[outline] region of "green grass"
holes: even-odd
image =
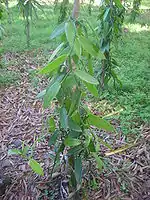
[[[0,87],[5,86],[10,86],[8,85],[13,84],[17,82],[20,78],[19,74],[18,74],[15,72],[7,70],[7,68],[3,69],[0,69]]]
[[[30,38],[30,48],[27,48],[26,42],[25,27],[24,21],[22,17],[19,16],[19,12],[16,6],[15,5],[11,8],[12,24],[8,24],[6,19],[5,18],[4,24],[5,30],[5,34],[2,41],[2,48],[0,49],[0,53],[9,52],[18,52],[36,49],[39,48],[45,49],[46,48],[50,49],[54,47],[55,43],[53,44],[50,40],[50,34],[56,25],[57,17],[57,15],[54,15],[53,10],[54,9],[50,6],[49,5],[48,9],[43,9],[45,13],[44,13],[40,10],[38,10],[38,12],[39,20],[34,17],[32,21],[29,22],[31,23],[30,30],[31,33]]]
[[[116,70],[122,82],[123,87],[116,90],[110,84],[109,90],[100,96],[100,99],[104,98],[107,103],[115,110],[122,110],[119,115],[115,115],[111,118],[116,118],[120,120],[122,130],[124,134],[137,133],[141,124],[150,122],[150,100],[149,96],[150,86],[149,78],[150,70],[150,28],[142,25],[150,25],[150,11],[147,9],[142,11],[142,13],[136,20],[134,24],[131,24],[127,21],[124,26],[128,28],[128,32],[123,34],[122,40],[119,42],[118,47],[114,49],[114,55],[121,67]],[[7,24],[5,19],[5,35],[2,42],[0,53],[13,52],[19,52],[42,49],[46,51],[53,49],[57,46],[58,41],[50,41],[49,36],[52,31],[56,25],[58,17],[58,12],[53,13],[53,6],[46,7],[45,11],[45,15],[40,11],[38,11],[39,16],[38,20],[33,22],[31,28],[31,45],[29,49],[26,46],[26,38],[24,32],[24,22],[22,18],[18,17],[17,9],[13,6],[11,9],[13,16],[13,21],[12,25]],[[96,15],[94,11],[92,16],[86,16],[86,18],[92,25],[96,25],[95,19]],[[14,77],[8,73],[8,77],[7,81],[0,76],[0,85],[3,79],[3,82],[11,82],[11,77]],[[150,8],[149,0],[143,1],[143,6],[148,6],[145,8]],[[103,110],[102,105],[103,100],[97,103],[99,108]],[[7,75],[6,71],[3,73]],[[87,10],[86,6],[84,9]]]

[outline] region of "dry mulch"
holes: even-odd
[[[21,77],[18,85],[12,85],[6,88],[1,88],[0,91],[0,199],[7,200],[23,200],[38,199],[41,195],[41,191],[55,190],[58,186],[57,181],[53,180],[53,183],[48,185],[49,181],[49,173],[48,169],[52,167],[52,162],[49,156],[51,150],[48,146],[47,137],[39,142],[36,142],[35,158],[42,164],[45,170],[45,176],[41,178],[33,173],[28,166],[27,161],[17,156],[8,156],[8,150],[12,148],[20,148],[25,140],[25,145],[31,145],[35,142],[37,137],[46,134],[47,131],[44,125],[49,115],[53,113],[54,109],[54,105],[48,110],[43,110],[41,102],[35,99],[37,94],[45,85],[45,81],[41,80],[38,84],[38,87],[34,88],[32,82],[29,78],[28,70],[38,68],[37,59],[42,56],[42,52],[38,52],[35,59],[33,59],[34,53],[30,52],[21,55],[17,54],[7,53],[4,58],[11,63],[8,70],[15,70]],[[137,141],[136,145],[122,153],[109,156],[106,160],[107,164],[104,172],[99,174],[93,165],[93,171],[97,184],[95,190],[92,186],[88,187],[86,182],[84,183],[88,189],[88,199],[103,200],[105,199],[110,200],[150,200],[150,127],[144,124],[141,128],[141,137]],[[97,134],[102,137],[114,147],[117,148],[126,145],[125,137],[120,134],[107,136],[107,134],[99,131]],[[52,198],[48,198],[43,193],[41,199],[46,200]],[[119,122],[114,121],[114,126],[119,127]],[[102,152],[105,153],[107,149],[102,146]],[[41,64],[46,61],[45,57],[41,62]],[[52,199],[60,199],[56,197]]]

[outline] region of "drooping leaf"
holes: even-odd
[[[53,117],[52,116],[49,120],[49,130],[52,132],[54,132],[56,127],[55,122]]]
[[[70,130],[68,136],[72,138],[79,138],[79,137],[81,134],[82,133],[78,131]]]
[[[84,83],[87,88],[93,95],[93,96],[98,97],[99,96],[98,91],[95,85],[85,82]]]
[[[82,80],[89,83],[96,85],[99,84],[98,80],[96,79],[92,76],[84,71],[78,70],[77,70],[74,72],[76,76],[77,76]]]
[[[71,21],[65,23],[65,30],[66,36],[70,46],[72,47],[75,39],[75,23],[74,25],[73,21],[69,20]]]
[[[66,109],[63,107],[60,109],[60,125],[62,129],[63,127],[63,129],[67,130],[68,126],[68,117]]]
[[[68,125],[71,130],[78,132],[82,132],[82,130],[79,125],[70,118],[68,118]]]
[[[78,158],[75,158],[74,162],[75,170],[75,174],[76,180],[78,184],[81,184],[82,176],[82,164],[81,157],[76,157]]]
[[[68,155],[73,155],[76,156],[74,155],[79,155],[79,154],[83,149],[82,145],[78,145],[78,146],[73,147],[68,150]]]
[[[60,65],[66,60],[67,56],[67,54],[63,54],[65,55],[62,55],[57,58],[53,61],[49,63],[46,67],[42,68],[39,72],[41,74],[47,74],[55,70],[57,70]]]
[[[80,59],[81,53],[81,49],[82,51],[80,43],[78,39],[79,38],[76,38],[74,44],[74,48],[75,52]]]
[[[42,90],[36,97],[38,99],[39,99],[43,98],[46,93],[46,89]]]
[[[69,137],[67,137],[64,142],[65,146],[67,146],[72,147],[77,146],[81,144],[81,141],[78,139],[73,138]]]
[[[60,50],[63,46],[65,44],[63,42],[55,49],[50,57],[49,62],[51,62]]]
[[[123,6],[121,2],[121,0],[114,0],[114,1],[117,6],[117,7],[122,8],[123,8]]]
[[[81,117],[78,111],[74,112],[74,113],[71,118],[72,118],[73,121],[79,125],[80,125],[81,121]]]
[[[44,97],[44,105],[43,103],[44,108],[47,108],[50,104],[51,101],[55,98],[61,87],[61,86],[60,82],[56,81],[55,83],[49,86]]]
[[[97,165],[97,167],[100,169],[98,170],[102,170],[103,164],[103,162],[97,154],[98,153],[93,153],[93,155],[96,161]]]
[[[87,120],[87,122],[91,125],[96,127],[100,129],[104,129],[106,131],[110,131],[110,132],[114,131],[114,127],[106,120],[102,118],[101,118],[98,116],[90,114]]]
[[[70,106],[68,115],[71,116],[75,113],[73,112],[76,112],[78,110],[81,97],[81,92],[78,90],[74,92],[73,93],[71,101],[71,106]]]
[[[95,75],[94,74],[94,72],[92,64],[92,59],[90,55],[89,54],[88,61],[88,71],[91,76]]]
[[[89,151],[92,152],[96,152],[95,146],[93,140],[91,139],[89,144],[88,147]]]
[[[59,135],[59,131],[57,129],[50,138],[48,142],[49,147],[50,146],[55,144],[57,139]]]
[[[80,35],[79,40],[84,50],[90,54],[91,55],[95,57],[97,57],[97,53],[94,48],[92,43],[89,39],[84,37],[85,36],[81,36]]]
[[[53,32],[51,34],[50,39],[53,39],[61,35],[65,32],[65,24],[63,23],[61,24],[55,28]]]
[[[110,11],[110,8],[108,7],[105,12],[104,15],[103,19],[104,21],[107,20],[108,15]]]
[[[43,170],[39,163],[35,160],[34,159],[30,159],[28,165],[29,163],[29,165],[35,173],[36,173],[43,176],[44,174]]]

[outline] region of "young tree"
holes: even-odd
[[[7,0],[5,0],[5,4],[7,12],[8,18],[8,23],[11,24],[11,18],[9,6],[9,1]]]
[[[42,9],[40,3],[39,5],[38,1],[34,0],[18,0],[18,4],[17,5],[19,9],[20,13],[24,19],[25,23],[25,31],[26,35],[27,47],[31,46],[30,45],[30,22],[32,19],[34,14],[36,18],[38,18],[37,13],[37,8]]]
[[[107,73],[112,73],[112,68],[110,68],[111,62],[116,62],[111,58],[110,51],[110,45],[112,41],[113,34],[119,35],[120,31],[120,26],[122,22],[120,15],[120,10],[122,7],[120,0],[106,0],[104,5],[102,14],[99,15],[99,21],[101,18],[101,28],[98,34],[101,36],[100,41],[97,32],[92,29],[96,37],[93,42],[90,38],[87,29],[88,24],[79,19],[80,1],[78,0],[74,0],[72,15],[64,22],[58,25],[51,35],[51,40],[59,37],[61,38],[61,42],[50,57],[50,62],[43,68],[39,70],[39,74],[46,75],[49,81],[48,85],[37,97],[43,99],[43,107],[48,108],[53,100],[56,99],[56,107],[58,115],[58,123],[56,123],[54,117],[49,118],[49,129],[52,134],[48,143],[49,146],[54,145],[55,147],[55,156],[53,165],[52,174],[57,163],[61,164],[60,155],[62,155],[64,163],[65,169],[62,175],[66,177],[69,175],[70,190],[68,194],[61,191],[61,194],[64,199],[74,197],[74,199],[79,199],[79,196],[76,196],[82,185],[82,174],[84,166],[94,161],[98,169],[102,170],[104,161],[102,156],[100,156],[100,142],[108,148],[111,146],[98,137],[93,128],[102,129],[108,132],[115,132],[114,127],[102,117],[94,115],[85,104],[85,96],[90,92],[93,96],[98,97],[98,93],[97,86],[99,82],[94,76],[93,59],[103,63],[102,68],[105,69],[105,75],[103,79],[105,82]],[[15,153],[25,156],[29,160],[29,164],[36,173],[43,175],[43,171],[39,164],[32,158],[27,156],[24,150],[18,151],[15,150]],[[101,45],[99,44],[101,40]]]

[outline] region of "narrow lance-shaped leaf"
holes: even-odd
[[[61,24],[55,28],[50,37],[50,39],[53,39],[59,36],[65,32],[65,24],[63,23]]]
[[[80,59],[81,53],[81,49],[82,51],[81,46],[81,45],[78,38],[76,38],[74,44],[74,48],[75,52]]]
[[[50,62],[51,62],[60,50],[63,46],[65,44],[63,42],[55,49],[50,57],[49,63]]]
[[[92,64],[92,59],[90,55],[89,54],[88,61],[88,71],[91,76],[95,75],[94,74],[94,72]]]
[[[84,83],[87,88],[93,95],[93,96],[98,97],[98,91],[95,85],[85,82]]]
[[[9,149],[8,151],[8,155],[21,155],[23,153],[18,149]]]
[[[51,101],[55,98],[61,87],[61,86],[60,82],[56,81],[56,82],[49,86],[44,97],[44,105],[43,103],[44,108],[47,108],[50,104]]]
[[[100,129],[104,129],[106,131],[110,131],[110,132],[114,131],[114,127],[106,120],[102,118],[101,118],[98,116],[97,116],[90,114],[87,120],[87,121],[89,124],[94,126]]]
[[[56,130],[50,138],[48,142],[49,147],[50,146],[55,144],[57,139],[59,135],[59,131]]]
[[[66,109],[63,107],[60,109],[60,125],[62,129],[63,127],[63,129],[67,130],[68,126],[68,117]]]
[[[92,42],[88,39],[83,36],[81,36],[80,35],[79,40],[84,50],[88,52],[90,54],[95,57],[97,56],[97,52],[94,50]]]
[[[36,97],[38,99],[39,99],[43,98],[46,93],[46,89],[42,90]]]
[[[102,58],[100,59],[104,58],[104,56],[100,50],[87,38],[83,36],[80,36],[79,39],[80,42],[82,47],[83,47],[83,49],[91,55],[97,58]]]
[[[73,138],[69,137],[67,138],[66,138],[64,142],[65,146],[67,146],[72,147],[77,146],[81,144],[81,141],[78,139]]]
[[[96,152],[95,145],[92,139],[91,139],[89,144],[88,147],[89,151],[90,149],[90,152]]]
[[[43,176],[44,174],[43,170],[39,163],[35,160],[34,159],[30,159],[29,161],[29,165],[35,173],[36,173]]]
[[[82,130],[80,126],[70,118],[68,120],[68,125],[71,130],[78,132],[82,132]]]
[[[84,81],[95,85],[99,84],[98,80],[96,79],[92,76],[84,71],[78,70],[77,70],[74,72],[76,76],[77,76]]]
[[[75,174],[76,180],[78,184],[81,184],[82,176],[82,162],[80,157],[76,157],[78,158],[75,158],[74,162],[75,168]]]
[[[72,116],[74,112],[78,110],[81,97],[81,92],[77,90],[78,91],[73,92],[71,101],[71,105],[70,106],[68,115],[71,116]]]
[[[117,7],[122,8],[123,8],[123,6],[121,2],[121,0],[114,0],[114,1],[117,6]]]
[[[93,153],[93,155],[96,161],[97,165],[97,166],[99,169],[100,170],[101,170],[103,166],[103,162],[97,154],[98,153]]]
[[[52,116],[49,120],[49,130],[52,132],[54,132],[56,127],[55,122],[53,117]]]
[[[60,65],[66,60],[67,56],[65,53],[64,55],[62,55],[57,58],[46,66],[47,67],[42,68],[39,72],[41,74],[47,74],[55,70],[57,70]]]
[[[75,39],[75,23],[74,25],[73,21],[68,21],[70,22],[66,22],[65,25],[65,30],[66,36],[70,46],[72,47]]]

